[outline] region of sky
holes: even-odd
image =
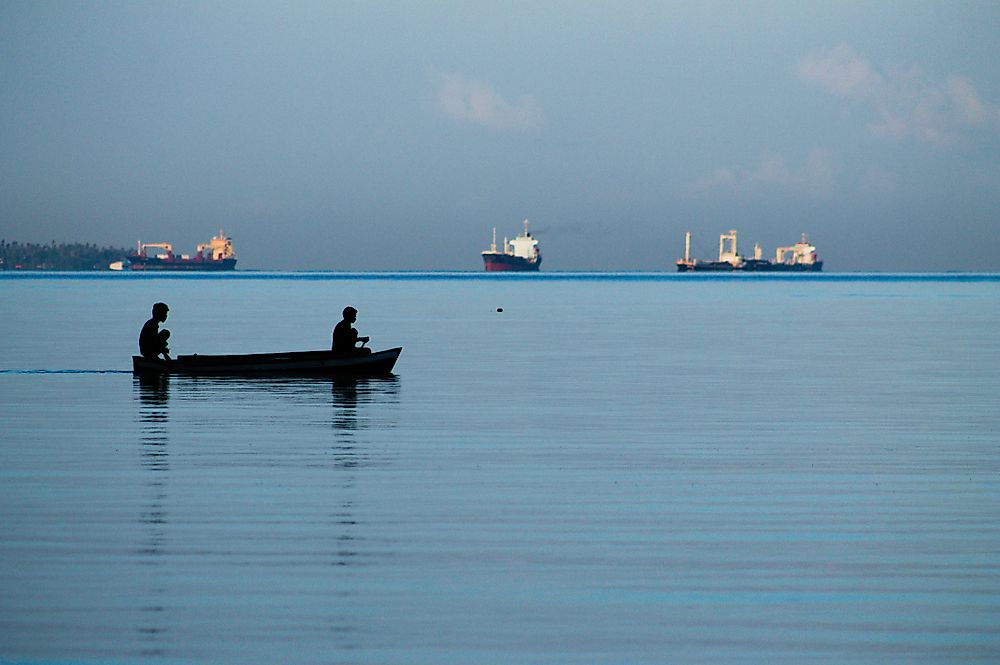
[[[232,238],[241,270],[480,270],[493,230],[514,237],[528,218],[544,257],[543,271],[673,271],[689,230],[695,257],[715,258],[719,234],[735,228],[743,255],[759,242],[766,257],[806,233],[830,271],[998,271],[1000,258],[1000,3],[969,1],[714,1],[370,2],[97,2],[0,0],[0,239],[24,242],[83,242],[131,248],[138,242],[171,242],[178,252],[191,252],[221,229]]]

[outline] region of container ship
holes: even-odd
[[[124,260],[111,263],[109,269],[117,270],[210,271],[234,270],[237,260],[234,253],[231,240],[220,231],[219,236],[214,237],[207,243],[198,244],[196,254],[190,255],[183,254],[179,255],[174,254],[172,245],[168,243],[145,243],[139,242],[137,251]],[[163,251],[153,254],[149,253],[149,249],[158,249]]]
[[[774,260],[763,259],[759,243],[754,245],[754,258],[745,258],[739,255],[737,248],[737,232],[732,230],[720,235],[718,261],[694,259],[690,257],[691,232],[685,234],[685,256],[677,261],[678,272],[699,271],[791,272],[822,272],[823,261],[818,259],[815,246],[810,244],[805,233],[801,235],[801,240],[790,247],[777,247]]]
[[[496,237],[496,228],[493,229],[493,240],[489,250],[482,252],[485,270],[489,272],[502,271],[539,271],[542,258],[538,246],[538,241],[532,237],[528,229],[528,220],[524,219],[524,235],[519,235],[509,242],[505,236],[501,251],[497,248]]]

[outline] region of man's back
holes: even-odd
[[[142,327],[139,338],[139,349],[142,356],[149,358],[156,358],[161,352],[160,345],[161,345],[158,333],[158,326],[159,322],[155,317],[149,319]]]
[[[332,347],[333,351],[349,352],[354,350],[358,337],[358,332],[353,328],[348,320],[344,319],[337,323],[333,330]]]

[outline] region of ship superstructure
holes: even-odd
[[[493,229],[493,240],[489,250],[482,252],[485,271],[538,271],[541,263],[541,255],[537,240],[531,236],[528,227],[529,222],[526,218],[523,222],[524,228],[523,235],[519,235],[510,241],[505,237],[501,248],[499,250],[496,240],[496,228]]]
[[[174,254],[172,245],[168,243],[138,243],[137,251],[129,256],[123,261],[112,263],[109,267],[113,270],[195,270],[200,271],[233,270],[237,261],[232,245],[232,240],[221,231],[208,242],[199,244],[194,255]],[[163,251],[154,254],[150,254],[150,249],[158,249]]]
[[[745,258],[739,254],[737,246],[737,232],[729,229],[728,233],[720,234],[718,260],[703,260],[690,258],[691,231],[685,234],[685,256],[676,263],[679,272],[697,271],[745,271],[778,272],[822,272],[823,261],[818,259],[816,247],[809,243],[807,236],[804,232],[799,242],[791,246],[777,248],[774,261],[762,258],[762,251],[759,244],[754,244],[754,258]]]

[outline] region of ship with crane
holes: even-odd
[[[219,235],[214,237],[208,242],[197,245],[196,253],[192,255],[182,254],[178,255],[173,252],[173,246],[169,243],[138,243],[137,251],[121,261],[114,262],[108,267],[112,270],[152,271],[217,271],[234,270],[237,261],[233,248],[231,239],[220,230]],[[150,249],[163,251],[150,254]]]
[[[510,241],[505,237],[503,242],[502,249],[498,249],[496,238],[496,228],[493,229],[493,240],[489,250],[482,252],[485,270],[489,272],[510,271],[538,271],[542,260],[537,240],[531,236],[528,227],[528,219],[523,220],[524,229],[523,234],[516,237]]]
[[[737,251],[737,231],[732,230],[719,236],[719,251],[718,260],[709,260],[693,259],[690,254],[691,232],[685,234],[685,256],[676,263],[679,272],[702,271],[725,272],[737,271],[754,272],[822,272],[823,261],[818,259],[816,247],[809,243],[807,236],[804,232],[799,242],[787,247],[777,247],[774,260],[763,259],[760,244],[754,244],[754,258],[743,258]]]

